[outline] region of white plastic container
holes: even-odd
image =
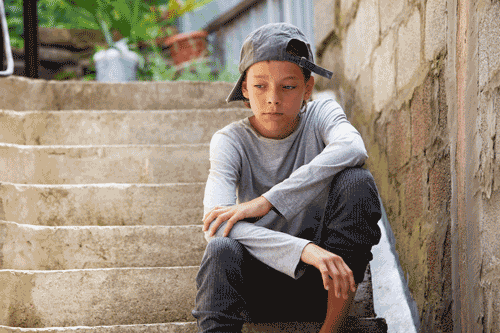
[[[125,38],[115,43],[114,47],[97,52],[94,56],[94,60],[96,69],[96,80],[100,82],[124,82],[135,81],[137,78],[137,70],[139,62],[139,56],[135,53],[129,50]]]

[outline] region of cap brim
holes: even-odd
[[[238,101],[247,99],[243,96],[242,91],[242,84],[244,76],[245,75],[240,75],[240,77],[238,81],[236,83],[228,97],[227,96],[226,102],[228,103],[234,101]]]

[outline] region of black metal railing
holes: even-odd
[[[25,49],[24,57],[25,63],[25,77],[38,78],[39,66],[38,24],[37,5],[37,0],[25,0],[23,3],[23,15],[24,27]]]

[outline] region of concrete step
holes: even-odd
[[[50,327],[122,325],[194,321],[190,311],[194,308],[195,290],[195,277],[199,267],[172,267],[170,268],[121,268],[49,271],[26,271],[0,270],[0,284],[2,288],[2,296],[0,300],[0,325],[15,327],[31,327],[35,328]]]
[[[205,183],[149,184],[95,184],[73,185],[29,185],[6,183],[0,183],[0,219],[25,224],[52,226],[78,226],[93,225],[100,226],[123,225],[184,225],[201,224],[203,213],[203,199]]]
[[[185,323],[173,323],[151,324],[129,325],[99,326],[89,327],[90,326],[66,327],[34,328],[22,328],[3,326],[0,325],[0,333],[78,333],[194,333],[198,332],[195,322],[187,322]]]
[[[76,227],[47,227],[24,225],[0,220],[1,245],[0,250],[0,269],[23,270],[58,270],[100,268],[196,266],[200,264],[206,245],[201,226],[132,226],[98,227],[94,226]]]
[[[19,333],[23,332],[28,333],[127,333],[193,333],[197,332],[196,322],[189,322],[187,323],[175,323],[157,324],[135,325],[102,326],[92,327],[68,327],[36,329],[23,329],[11,327],[0,326],[0,333]],[[292,323],[244,324],[242,331],[244,333],[295,333],[299,332],[310,333],[314,333],[318,332],[322,324],[313,322],[301,323],[292,322]],[[387,324],[383,318],[362,318],[349,321],[350,327],[345,327],[342,333],[387,333]]]
[[[196,323],[192,322],[188,322],[186,323],[177,323],[155,324],[125,325],[84,327],[85,326],[71,327],[61,327],[39,328],[23,328],[4,326],[0,326],[0,333],[77,333],[197,333]]]
[[[195,279],[198,269],[196,265],[185,267],[155,268],[121,268],[42,271],[0,270],[0,284],[3,288],[0,300],[0,325],[15,327],[31,327],[36,328],[51,327],[126,325],[177,322],[185,322],[193,320],[190,312],[193,308],[196,291]],[[366,270],[364,281],[358,286],[350,316],[360,318],[374,318],[370,269]],[[263,330],[268,326],[259,323],[256,327],[263,332],[271,332]]]
[[[16,183],[55,184],[110,183],[144,183],[203,182],[207,179],[209,167],[209,144],[153,145],[101,146],[25,146],[0,143],[0,170],[5,170],[0,181]]]
[[[56,111],[28,112],[0,111],[0,142],[23,145],[107,145],[130,144],[171,144],[194,143],[208,143],[215,131],[234,121],[250,116],[252,112],[248,109],[238,109],[191,110],[173,111]]]
[[[51,81],[31,79],[17,76],[0,78],[0,105],[3,110],[24,111],[90,110],[159,110],[206,109],[243,107],[243,103],[226,103],[225,101],[232,88],[233,84],[224,82],[190,82],[186,81],[164,82],[147,82],[109,83],[74,81]]]

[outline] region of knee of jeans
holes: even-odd
[[[370,196],[378,199],[378,191],[373,177],[369,171],[359,167],[354,168],[347,168],[340,172],[334,179],[332,183],[332,192],[336,194],[349,197],[349,199],[353,199],[357,197]]]
[[[238,263],[242,261],[244,253],[242,245],[238,242],[230,238],[226,237],[217,237],[210,240],[205,251],[205,253],[208,258],[215,259],[216,261],[224,264],[229,263]]]

